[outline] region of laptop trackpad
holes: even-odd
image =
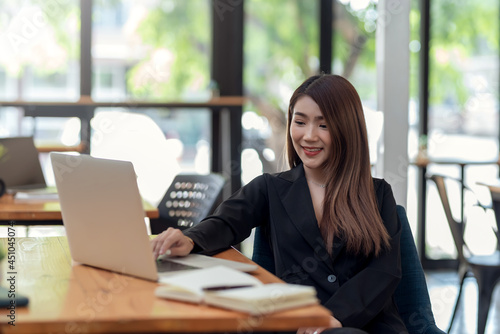
[[[168,262],[169,261],[184,265],[188,265],[193,266],[197,268],[207,268],[222,265],[233,269],[242,271],[247,272],[251,272],[257,270],[258,266],[254,264],[243,263],[235,261],[229,260],[197,254],[190,254],[184,257],[172,257],[168,258]]]
[[[156,260],[157,270],[160,274],[161,273],[173,271],[192,270],[195,269],[199,269],[199,268],[192,266],[184,264],[174,262],[166,260],[159,259],[157,262]]]

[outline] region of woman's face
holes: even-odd
[[[325,120],[319,107],[311,97],[305,95],[298,99],[293,109],[293,113],[290,128],[290,134],[295,151],[303,162],[304,168],[312,170],[322,170],[331,153],[331,136]]]

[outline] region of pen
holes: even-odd
[[[204,291],[210,292],[226,290],[231,289],[244,288],[248,287],[252,287],[253,285],[232,285],[226,286],[228,285],[223,285],[221,286],[216,286],[204,287],[203,290]]]

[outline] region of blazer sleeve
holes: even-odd
[[[259,225],[264,224],[269,220],[269,213],[267,185],[266,177],[270,175],[264,174],[256,178],[236,192],[219,206],[212,215],[205,218],[198,224],[184,231],[184,234],[192,239],[195,243],[195,247],[192,252],[202,252],[206,254],[215,254],[233,245],[240,243],[250,235],[253,228]]]
[[[377,192],[377,198],[381,216],[390,236],[390,249],[384,251],[377,257],[371,259],[367,266],[341,286],[325,305],[344,326],[361,328],[367,324],[384,309],[387,304],[391,302],[393,294],[401,278],[400,242],[401,226],[396,209],[396,205],[390,185],[383,180]]]

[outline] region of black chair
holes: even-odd
[[[436,326],[432,310],[424,273],[422,268],[404,207],[398,205],[397,210],[402,226],[401,245],[402,278],[395,293],[395,299],[401,316],[410,334],[443,334],[445,333]],[[258,226],[255,230],[253,257],[253,261],[272,273],[275,273],[275,265],[271,246],[268,241],[267,234],[269,232]]]
[[[432,175],[430,178],[436,185],[441,200],[457,251],[459,263],[458,271],[460,282],[459,291],[450,324],[449,330],[451,330],[456,314],[462,291],[465,278],[472,276],[476,278],[478,289],[478,307],[477,330],[477,334],[483,334],[485,330],[488,315],[493,291],[496,285],[500,280],[500,253],[497,249],[492,255],[473,255],[468,248],[465,242],[463,232],[465,229],[465,222],[458,222],[453,217],[446,189],[445,178],[439,175]]]
[[[170,227],[178,228],[183,230],[196,224],[212,212],[221,201],[221,196],[226,180],[222,175],[213,173],[208,175],[188,174],[180,174],[175,177],[158,206],[159,214],[159,218],[150,220],[151,234],[158,234]]]

